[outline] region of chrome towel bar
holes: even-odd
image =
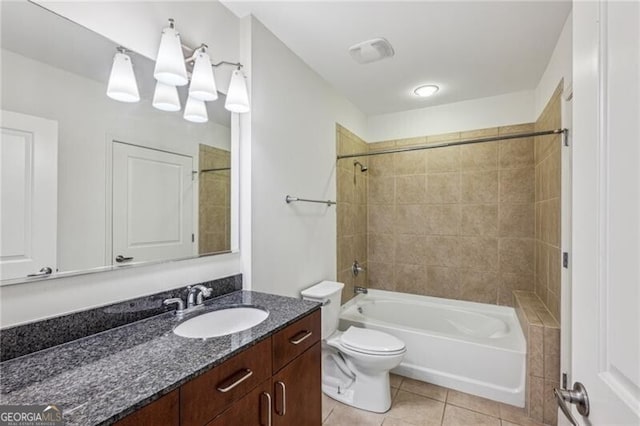
[[[325,204],[329,206],[337,204],[335,201],[327,200],[319,200],[307,199],[286,195],[286,196],[285,200],[287,204],[289,204],[293,202],[303,202],[316,203]]]

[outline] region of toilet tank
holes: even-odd
[[[326,339],[337,330],[341,305],[341,292],[345,284],[331,281],[323,281],[302,291],[301,295],[304,300],[319,302],[323,304],[322,308],[322,339]]]

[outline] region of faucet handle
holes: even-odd
[[[182,299],[178,298],[170,298],[163,301],[163,305],[167,306],[173,304],[177,304],[177,306],[176,315],[180,315],[183,313],[184,309],[184,303]]]

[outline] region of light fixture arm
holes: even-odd
[[[184,45],[182,46],[187,50],[192,52],[192,54],[185,58],[185,63],[191,63],[195,60],[196,56],[199,51],[208,49],[208,45],[203,42],[200,46],[194,49]],[[221,61],[211,65],[213,68],[217,68],[223,65],[228,65],[236,67],[239,70],[243,68],[243,64],[239,62]]]
[[[236,67],[239,71],[243,66],[244,65],[239,62],[235,63],[226,61],[221,61],[215,64],[212,64],[212,67],[216,68],[223,65],[230,65]]]

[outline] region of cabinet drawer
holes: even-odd
[[[272,410],[271,379],[267,379],[250,393],[234,404],[206,426],[229,426],[233,425],[252,426],[265,426],[273,424],[270,420],[273,416]]]
[[[180,394],[180,412],[181,426],[202,426],[211,420],[258,385],[271,376],[271,339],[267,339],[237,355],[218,366],[182,386]]]
[[[273,372],[275,373],[300,354],[320,340],[321,328],[321,311],[319,309],[314,312],[306,316],[272,336],[273,342]]]
[[[134,426],[145,425],[168,426],[175,426],[179,425],[179,391],[175,390],[170,393],[151,403],[139,410],[119,421],[114,424],[117,426]]]

